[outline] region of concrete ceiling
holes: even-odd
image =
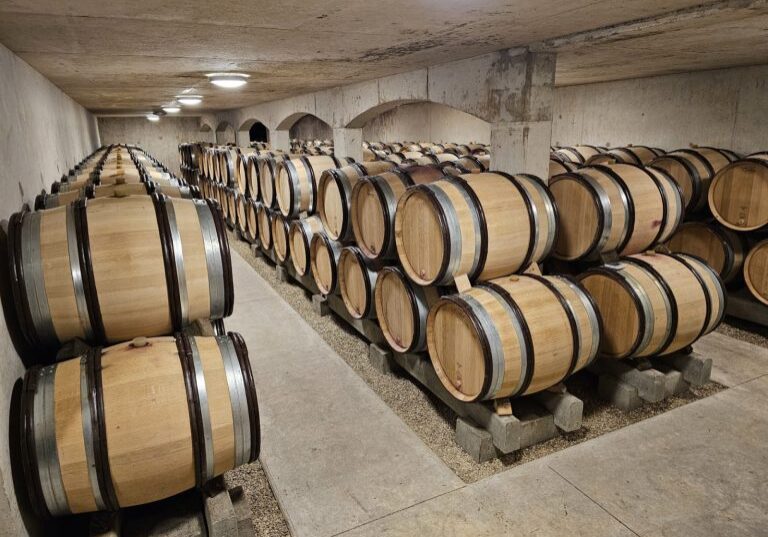
[[[187,0],[108,2],[101,0],[0,0],[0,41],[87,108],[99,112],[149,111],[189,88],[205,96],[202,111],[235,108],[482,54],[490,51],[534,43],[559,52],[557,84],[564,85],[738,65],[768,62],[768,1],[732,1],[701,4],[701,0],[567,0],[390,0],[386,2],[363,0],[326,0],[314,3],[303,0],[234,0],[226,2]],[[244,89],[227,91],[210,86],[204,73],[231,70],[249,73],[252,79]]]

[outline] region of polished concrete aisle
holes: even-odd
[[[228,329],[242,332],[248,344],[259,396],[263,423],[262,462],[294,536],[490,536],[511,535],[612,537],[617,536],[766,536],[768,519],[768,351],[719,334],[709,335],[695,347],[700,354],[714,358],[713,378],[731,388],[710,397],[465,486],[305,322],[242,258],[233,253],[236,294],[235,314],[226,322]]]

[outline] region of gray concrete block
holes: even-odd
[[[313,309],[319,316],[323,317],[329,314],[330,310],[326,297],[317,294],[312,296]]]
[[[207,528],[209,537],[238,537],[238,526],[237,519],[233,505],[229,493],[225,488],[220,490],[216,490],[214,494],[205,496],[204,501],[204,510]]]
[[[252,254],[256,257],[261,257],[262,253],[259,242],[257,241],[250,245],[250,249]]]
[[[374,343],[369,346],[369,359],[372,366],[379,372],[383,374],[389,375],[393,374],[396,365],[392,358],[392,351],[385,349]]]
[[[684,380],[693,386],[701,386],[710,381],[712,369],[712,358],[705,358],[694,352],[689,354],[672,356],[669,360],[670,364],[676,369],[681,372]]]
[[[684,380],[681,372],[671,368],[660,369],[665,377],[665,389],[668,397],[681,394],[687,391],[690,385]]]
[[[534,399],[545,408],[552,413],[554,420],[554,424],[561,430],[565,432],[572,432],[580,429],[582,425],[583,409],[583,401],[567,392],[557,393],[545,391],[535,395]]]
[[[609,402],[624,411],[631,411],[641,406],[642,401],[638,395],[636,388],[620,381],[614,377],[607,375],[601,375],[598,382],[598,396],[602,399]]]
[[[237,533],[239,537],[246,537],[255,535],[251,514],[250,507],[243,489],[240,485],[229,490],[230,497],[234,510],[237,523]]]
[[[653,369],[639,370],[632,365],[625,362],[612,360],[601,360],[595,364],[595,369],[603,373],[609,374],[624,383],[636,388],[638,396],[643,400],[650,402],[658,402],[664,399],[665,395],[665,380],[663,374]]]
[[[543,442],[552,438],[558,435],[553,416],[550,412],[532,401],[513,401],[513,406],[516,417],[519,419],[521,428],[520,447],[523,448]]]
[[[496,451],[494,447],[492,438],[489,432],[475,425],[459,416],[456,423],[456,443],[463,449],[477,462],[484,462],[492,459],[496,457]]]
[[[285,267],[281,265],[276,265],[276,276],[279,282],[288,282],[289,280],[289,276],[287,271]]]

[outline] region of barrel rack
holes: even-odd
[[[332,313],[352,327],[369,345],[369,359],[373,367],[382,374],[396,375],[401,370],[458,414],[454,436],[457,442],[477,463],[512,454],[520,450],[546,441],[565,433],[577,432],[582,426],[584,404],[582,400],[570,393],[562,383],[542,392],[519,398],[470,403],[459,401],[447,391],[438,377],[426,353],[398,353],[389,349],[380,327],[374,320],[353,318],[348,312],[338,291],[329,295],[321,295],[312,277],[298,275],[289,259],[282,266],[276,259],[273,249],[263,250],[258,240],[250,241],[236,232],[239,239],[249,242],[253,256],[263,257],[275,265],[278,281],[297,283],[311,295],[315,311],[322,317]],[[597,359],[585,372],[597,376],[598,396],[623,411],[631,411],[647,403],[656,403],[710,382],[712,359],[702,357],[689,348],[671,356],[646,360],[617,361]]]

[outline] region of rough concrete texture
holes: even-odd
[[[98,122],[101,139],[103,144],[120,143],[136,144],[148,152],[169,168],[174,173],[180,176],[178,145],[183,142],[196,141],[202,138],[199,125],[199,117],[174,117],[169,115],[162,118],[157,122],[150,122],[144,117],[99,117]]]
[[[680,74],[560,88],[555,92],[552,144],[571,145],[581,143],[615,146],[631,144],[644,144],[669,150],[687,147],[692,143],[707,146],[722,147],[746,154],[764,150],[768,136],[768,108],[765,104],[765,96],[768,85],[768,66],[757,66]]]
[[[25,203],[33,204],[34,198],[43,188],[50,189],[50,185],[100,144],[95,118],[22,60],[0,44],[0,133],[0,220],[6,220]],[[24,367],[16,353],[4,322],[0,322],[0,430],[8,440],[9,422],[13,386],[23,375]],[[11,471],[10,441],[0,442],[0,527],[12,535],[25,535],[27,530],[18,511]],[[27,529],[34,530],[31,520]]]
[[[292,139],[311,140],[324,140],[333,138],[333,131],[330,125],[315,116],[310,115],[306,115],[294,123],[289,130],[289,134]]]
[[[718,331],[707,335],[694,345],[696,352],[704,357],[711,358],[713,362],[711,379],[729,388],[768,374],[768,346],[763,338],[758,337],[760,345],[756,345],[744,339],[755,340],[755,335],[736,331],[728,325],[722,325]],[[726,331],[731,335],[724,335]]]

